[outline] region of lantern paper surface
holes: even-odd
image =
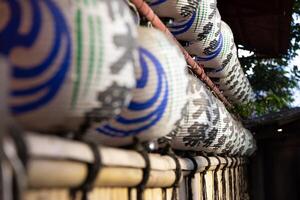
[[[253,100],[253,93],[252,88],[242,69],[240,67],[236,67],[229,72],[227,77],[219,79],[219,80],[215,82],[220,85],[220,89],[224,91],[224,95],[225,95],[232,101],[236,103],[246,103]]]
[[[133,91],[133,98],[128,107],[122,110],[121,114],[113,119],[108,123],[103,123],[88,132],[87,137],[91,139],[100,138],[98,141],[110,145],[126,145],[132,142],[133,137],[137,137],[142,141],[150,140],[164,136],[171,132],[176,122],[182,117],[181,113],[187,101],[187,94],[186,96],[187,86],[186,63],[184,58],[177,46],[163,33],[155,29],[144,28],[140,27],[138,32],[139,50],[139,64],[136,68],[137,87]]]
[[[134,61],[137,55],[136,46],[136,27],[128,7],[123,1],[115,0],[105,0],[101,1],[83,0],[74,1],[64,0],[33,0],[11,1],[6,0],[0,2],[0,54],[4,54],[10,60],[11,78],[10,101],[11,111],[19,123],[29,130],[48,132],[67,130],[76,131],[81,124],[88,119],[92,122],[110,119],[121,111],[122,107],[127,106],[130,99],[130,89],[135,86],[134,69]]]
[[[188,91],[188,103],[182,119],[177,124],[177,128],[170,134],[167,137],[171,142],[173,149],[210,152],[219,154],[242,155],[252,147],[250,143],[246,141],[245,131],[248,135],[248,133],[231,115],[220,101],[213,96],[211,92],[207,90],[204,84],[194,76],[190,75]]]
[[[214,54],[219,50],[222,39],[220,32],[221,18],[219,13],[216,7],[216,0],[207,0],[205,1],[200,1],[196,11],[190,17],[179,20],[174,20],[174,22],[167,25],[172,34],[179,40],[186,41],[198,41],[202,44],[205,49],[205,53]]]
[[[213,56],[209,56],[209,53],[204,53],[202,49],[203,49],[203,45],[201,42],[197,41],[193,41],[189,43],[185,46],[185,48],[190,54],[195,56],[196,61],[201,64],[205,67],[207,68],[211,68],[213,69],[207,73],[212,77],[219,77],[226,76],[226,72],[230,66],[234,65],[235,60],[236,62],[237,54],[236,49],[233,37],[233,35],[229,27],[222,20],[221,25],[221,31],[220,36],[222,40],[221,41],[218,52],[216,52]]]
[[[223,90],[225,96],[230,99],[233,103],[242,104],[247,102],[253,100],[253,94],[251,86],[242,69],[239,61],[237,55],[237,50],[234,41],[232,32],[230,28],[226,23],[222,21],[221,26],[221,34],[223,39],[222,41],[223,43],[220,52],[216,56],[209,59],[202,59],[201,49],[202,45],[198,42],[191,42],[186,44],[185,48],[190,54],[195,56],[195,58],[199,64],[201,64],[206,68],[210,68],[207,73],[208,76],[212,78],[218,78],[220,79],[214,82],[219,85],[221,90]]]
[[[176,21],[179,21],[188,20],[195,14],[198,7],[200,1],[198,0],[146,0],[146,1],[157,15],[162,18],[170,18]]]
[[[195,1],[189,1],[181,0],[177,1],[173,0],[148,0],[147,2],[158,16],[165,22],[168,28],[192,57],[194,57],[197,62],[206,68],[210,68],[207,71],[207,75],[212,78],[216,78],[220,79],[214,82],[220,86],[220,89],[223,90],[225,96],[234,103],[241,104],[253,100],[253,93],[249,82],[242,71],[237,55],[237,49],[234,41],[233,34],[230,28],[225,22],[221,21],[221,17],[217,7],[217,3],[215,0]],[[172,20],[163,20],[167,18]]]

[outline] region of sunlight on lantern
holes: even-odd
[[[150,150],[154,150],[155,148],[155,143],[154,142],[150,142],[149,144],[149,148]]]

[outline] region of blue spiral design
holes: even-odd
[[[128,105],[128,110],[136,112],[146,110],[154,106],[162,95],[163,95],[162,99],[160,103],[154,110],[149,113],[145,113],[144,116],[131,119],[128,119],[120,115],[115,118],[116,122],[122,125],[132,125],[138,123],[145,123],[139,127],[128,130],[122,130],[112,126],[108,124],[98,128],[96,130],[101,133],[114,137],[123,137],[135,135],[140,133],[150,128],[159,122],[163,115],[168,103],[168,97],[169,91],[167,79],[163,67],[158,59],[150,52],[144,48],[140,47],[139,50],[139,54],[140,64],[142,72],[140,79],[137,80],[137,84],[136,88],[139,89],[144,90],[147,85],[149,77],[149,66],[145,59],[150,60],[152,64],[155,69],[158,81],[154,95],[149,99],[144,102],[137,102],[133,101]]]
[[[196,17],[196,12],[194,12],[192,16],[187,20],[186,19],[182,20],[179,22],[175,22],[172,24],[168,25],[168,27],[172,34],[176,36],[177,35],[181,34],[189,30],[194,22]]]
[[[37,1],[39,0],[32,0],[28,1],[32,9],[32,26],[30,31],[26,34],[20,34],[18,30],[22,19],[22,13],[20,1],[16,0],[5,1],[8,4],[12,14],[10,19],[5,28],[0,33],[0,53],[9,56],[10,52],[16,47],[24,47],[29,48],[33,46],[38,37],[43,21],[41,10],[39,3],[44,2],[53,18],[54,23],[54,39],[52,48],[49,54],[42,62],[37,65],[29,67],[25,69],[16,65],[12,66],[12,79],[24,79],[22,80],[31,79],[40,76],[49,69],[56,57],[57,57],[62,44],[63,37],[66,39],[67,43],[66,51],[60,64],[59,69],[51,78],[43,83],[30,88],[19,89],[11,91],[11,97],[27,97],[38,93],[44,91],[44,95],[27,103],[15,106],[11,106],[11,109],[14,114],[19,114],[37,109],[47,104],[55,97],[62,85],[70,66],[72,46],[71,43],[71,36],[64,16],[56,4],[51,0]]]
[[[154,6],[161,4],[167,1],[168,0],[153,0],[153,2],[152,0],[150,4],[149,2],[149,4],[151,7]]]
[[[219,55],[223,47],[223,35],[220,33],[218,41],[217,48],[208,55],[206,56],[196,56],[195,59],[197,61],[209,61],[213,59]]]

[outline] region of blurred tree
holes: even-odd
[[[300,62],[298,66],[290,66],[292,61],[298,54],[297,52],[300,48],[300,0],[295,0],[293,8],[293,14],[291,26],[291,32],[290,47],[285,55],[279,58],[266,59],[261,57],[252,52],[250,57],[241,57],[240,61],[254,90],[256,98],[256,101],[242,106],[236,106],[237,110],[242,117],[248,117],[252,115],[259,116],[271,112],[278,111],[285,108],[289,108],[294,100],[293,97],[294,90],[299,87],[298,82],[300,79]]]

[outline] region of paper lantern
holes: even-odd
[[[180,42],[190,55],[194,57],[197,62],[207,68],[207,75],[212,78],[219,78],[219,80],[214,82],[219,85],[225,96],[231,101],[238,104],[249,102],[253,97],[253,95],[251,87],[241,68],[237,55],[237,49],[234,41],[233,34],[230,28],[226,23],[222,21],[214,0],[200,1],[196,10],[194,9],[195,1],[189,1],[189,2],[182,0],[177,1],[173,0],[149,0],[147,1],[157,15],[162,18],[172,18],[172,20],[167,23],[167,27]],[[187,14],[182,14],[187,10],[188,10]]]
[[[224,94],[226,96],[233,102],[237,104],[244,104],[254,100],[253,97],[253,92],[251,86],[247,84],[244,84],[244,86],[238,87],[235,92],[231,91],[225,91]]]
[[[226,23],[222,21],[221,26],[221,33],[224,39],[223,41],[223,45],[220,53],[218,57],[217,57],[211,62],[216,62],[217,65],[211,66],[210,66],[210,62],[203,62],[203,63],[206,67],[213,67],[214,69],[208,72],[208,76],[213,77],[219,77],[217,78],[229,76],[228,75],[228,73],[235,67],[241,68],[237,55],[237,49],[234,40],[233,34],[230,28]],[[215,68],[214,66],[218,66]]]
[[[26,129],[48,132],[67,130],[75,131],[88,118],[91,122],[109,119],[120,112],[122,107],[126,106],[130,98],[129,90],[135,86],[134,69],[134,61],[137,55],[136,48],[136,28],[128,6],[122,1],[112,0],[92,1],[46,0],[42,1],[36,0],[26,0],[22,1],[0,1],[0,54],[4,54],[10,61],[11,76],[10,80],[11,84],[10,99],[11,110],[18,122],[22,124]]]
[[[166,138],[170,141],[173,148],[179,150],[203,151],[209,153],[236,155],[243,155],[245,149],[241,148],[243,146],[247,146],[245,136],[246,129],[237,121],[232,116],[226,109],[223,103],[213,96],[211,92],[207,89],[203,83],[194,76],[190,75],[188,91],[188,102],[187,107],[184,113],[184,117],[177,123],[177,127]]]
[[[240,78],[244,78],[244,74],[242,69],[239,64],[238,66],[237,64],[232,67],[232,68],[228,73],[226,77],[223,77],[216,81],[215,82],[220,85],[220,89],[224,90],[228,90],[236,84],[236,81],[242,81],[238,79]]]
[[[219,79],[219,80],[215,82],[219,85],[220,85],[220,89],[224,91],[224,95],[229,98],[229,99],[235,103],[245,103],[253,100],[253,92],[250,84],[247,78],[244,73],[240,67],[237,67],[230,72],[229,72],[227,77]]]
[[[174,20],[174,22],[166,25],[172,33],[178,40],[187,41],[200,41],[206,50],[205,52],[211,54],[216,54],[220,45],[222,40],[222,36],[220,34],[220,28],[221,18],[216,6],[216,0],[208,0],[206,1],[200,1],[197,10],[193,15],[186,19],[178,20]]]
[[[185,150],[202,151],[211,152],[217,149],[221,144],[212,145],[219,137],[218,133],[220,128],[220,115],[218,106],[214,96],[206,89],[204,84],[198,79],[190,74],[189,80],[188,95],[188,102],[187,106],[186,111],[183,118],[179,121],[176,128],[172,133],[167,136],[171,138],[171,144],[174,149]]]
[[[188,19],[194,15],[195,14],[199,4],[199,0],[146,0],[146,1],[157,15],[162,18],[170,18],[177,21]]]
[[[242,100],[243,95],[245,95],[245,89],[246,90],[247,90],[249,86],[244,78],[240,76],[238,76],[236,80],[235,78],[232,82],[232,85],[228,88],[220,86],[222,87],[223,92],[224,90],[224,94],[228,96],[229,98],[234,99],[238,99]],[[243,92],[244,90],[244,93],[241,92]]]
[[[171,132],[175,124],[182,116],[181,112],[183,110],[187,100],[186,92],[187,88],[186,62],[178,47],[163,33],[155,29],[138,28],[139,54],[139,64],[136,68],[137,87],[133,92],[133,98],[129,105],[126,109],[122,110],[121,114],[116,117],[108,123],[101,123],[92,130],[87,133],[87,138],[94,140],[99,138],[99,142],[109,145],[126,145],[132,142],[133,137],[137,137],[142,141],[150,140],[164,136]]]
[[[207,70],[207,75],[212,78],[222,78],[227,77],[232,70],[234,70],[234,68],[241,68],[241,66],[236,53],[236,50],[230,50],[230,53],[226,54],[222,60],[218,68],[212,69]]]
[[[236,122],[236,126],[238,127],[237,137],[238,135],[236,142],[235,140],[235,144],[234,148],[231,149],[231,153],[232,155],[243,156],[249,156],[253,154],[256,150],[256,143],[254,138],[253,137],[252,133],[248,130],[244,128],[240,122]]]
[[[237,128],[235,125],[236,121],[233,118],[233,117],[227,110],[223,103],[217,99],[216,99],[218,106],[220,114],[220,127],[219,131],[220,131],[219,144],[218,149],[216,149],[216,153],[220,153],[225,154],[231,153],[232,149],[235,147],[236,143],[235,144],[236,138],[239,136],[235,133],[237,133]]]
[[[192,41],[186,44],[184,47],[192,56],[194,56],[196,61],[202,65],[207,68],[212,68],[211,72],[208,73],[208,75],[212,75],[212,77],[219,77],[226,76],[223,71],[228,70],[228,66],[233,66],[237,58],[236,49],[233,38],[233,34],[227,25],[222,21],[220,31],[220,41],[218,44],[214,42],[214,44],[217,44],[216,48],[213,49],[217,50],[213,53],[209,52],[211,51],[206,52],[207,46],[202,45],[204,44],[200,41]],[[214,33],[208,33],[209,37],[211,34],[214,35]]]
[[[220,110],[221,121],[222,141],[224,141],[224,144],[218,149],[224,154],[240,156],[250,155],[257,149],[253,146],[255,146],[255,142],[253,138],[251,132],[246,129],[243,126],[240,122],[235,119],[234,118],[226,109],[222,103],[217,99]],[[252,141],[249,140],[253,139]],[[218,153],[218,151],[215,152]]]
[[[250,131],[246,130],[246,148],[244,148],[244,152],[243,150],[242,155],[251,156],[257,149],[256,141],[254,137],[251,133]]]

